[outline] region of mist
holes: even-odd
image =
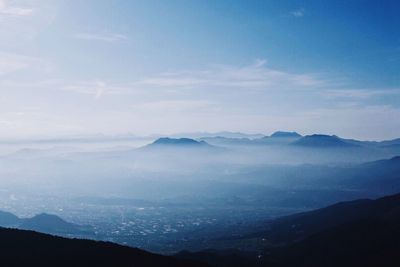
[[[237,138],[227,137],[171,138],[119,140],[61,140],[35,141],[1,145],[3,153],[0,159],[1,191],[1,204],[4,210],[26,218],[44,212],[57,215],[70,221],[99,228],[90,238],[111,240],[164,253],[174,252],[197,243],[176,242],[189,233],[193,241],[200,236],[217,236],[239,231],[247,226],[287,214],[317,208],[343,200],[381,196],[400,190],[400,185],[397,181],[398,174],[383,166],[399,153],[397,140],[381,142],[368,142],[344,139],[335,136],[315,135],[309,144],[310,136]],[[196,249],[207,248],[207,242],[203,246],[196,244]],[[113,228],[119,229],[117,234],[111,232]],[[153,220],[160,222],[150,227]],[[131,225],[138,217],[142,220]],[[174,246],[165,244],[175,241]],[[139,232],[138,227],[147,228]]]

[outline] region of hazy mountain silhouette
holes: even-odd
[[[269,136],[264,136],[260,138],[253,139],[247,138],[230,138],[222,136],[210,137],[204,137],[199,140],[203,140],[212,144],[223,145],[250,145],[255,146],[253,145],[274,144],[287,144],[296,140],[302,137],[301,135],[295,132],[290,132],[278,131]]]
[[[197,141],[193,139],[187,138],[177,138],[179,139],[173,138],[164,137],[156,140],[148,146],[154,147],[157,146],[163,146],[182,147],[205,147],[209,146],[210,148],[210,145],[204,141]]]
[[[400,145],[400,138],[396,138],[398,139],[389,140],[385,140],[385,141],[378,142],[379,145],[384,147],[387,146],[396,146]]]
[[[35,216],[27,219],[23,219],[21,224],[18,227],[19,229],[32,230],[40,232],[47,233],[63,235],[77,235],[91,232],[88,229],[82,226],[67,222],[59,217],[58,216],[44,213]]]
[[[312,134],[314,135],[307,135],[292,143],[294,145],[308,147],[315,147],[319,148],[326,147],[355,147],[356,145],[345,141],[342,139],[334,135],[333,135]]]
[[[236,139],[246,138],[249,139],[255,139],[264,137],[264,135],[262,134],[249,134],[238,132],[220,131],[222,132],[213,132],[215,133],[207,132],[193,132],[183,133],[173,134],[169,137],[176,138],[180,138],[185,137],[195,139],[207,138],[212,137],[220,137]]]
[[[0,211],[0,227],[14,227],[18,226],[21,222],[22,220],[18,217],[10,212]]]
[[[289,132],[281,131],[277,131],[273,133],[270,137],[275,138],[298,138],[302,137],[301,135],[296,132]]]
[[[274,132],[271,136],[266,136],[262,138],[255,140],[256,143],[261,144],[272,144],[285,145],[295,141],[302,137],[301,135],[296,132],[295,132],[276,131],[278,132]]]
[[[363,166],[368,167],[393,167],[400,166],[397,164],[400,164],[400,156],[396,156],[388,160],[386,159],[379,160],[371,162],[369,162],[362,164]]]
[[[231,138],[227,137],[218,136],[214,137],[203,137],[199,140],[201,140],[213,145],[253,145],[255,141],[248,138]]]
[[[13,214],[8,212],[0,211],[0,227],[10,227],[19,229],[32,230],[45,233],[58,235],[69,236],[90,236],[94,235],[90,226],[84,226],[71,223],[64,220],[58,216],[44,213],[35,216],[31,218],[20,218]]]
[[[96,266],[100,267],[105,266],[116,266],[120,267],[127,266],[141,266],[145,267],[160,266],[171,266],[183,267],[192,266],[196,267],[207,266],[206,264],[164,256],[154,254],[138,249],[119,245],[107,242],[103,242],[78,239],[70,239],[29,231],[12,229],[0,228],[0,245],[1,257],[0,262],[2,266],[8,266],[21,267],[32,266],[51,267],[55,266],[64,267],[70,266],[79,267]]]

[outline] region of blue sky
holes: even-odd
[[[276,130],[295,130],[304,134],[323,133],[366,139],[383,139],[400,137],[400,18],[400,4],[396,1],[199,1],[170,0],[166,1],[102,1],[0,0],[0,115],[1,137],[20,137],[102,133],[107,134],[133,133],[139,135],[202,131],[234,131],[270,133]]]

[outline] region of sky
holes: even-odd
[[[333,1],[177,0],[84,0],[0,0],[0,138],[20,138],[102,134],[108,135],[129,134],[139,135],[229,131],[269,134],[277,130],[297,131],[303,134],[322,133],[369,140],[391,139],[400,137],[400,1],[364,1],[337,0]]]

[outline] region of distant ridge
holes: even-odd
[[[217,137],[202,137],[200,140],[207,142],[208,144],[215,145],[251,145],[255,144],[256,140],[258,140],[259,139],[254,139],[254,140],[247,138],[230,138],[219,136],[215,136]]]
[[[273,133],[270,137],[275,138],[299,138],[303,136],[301,135],[296,132],[289,132],[281,131],[277,131]]]
[[[245,138],[229,138],[221,136],[211,137],[203,137],[199,140],[204,140],[211,144],[222,145],[250,145],[254,146],[255,145],[285,145],[290,143],[302,137],[301,135],[296,132],[277,131],[270,136],[264,136],[260,138],[253,139]]]
[[[276,131],[270,136],[266,136],[262,138],[253,141],[257,144],[276,145],[286,145],[291,143],[297,140],[302,137],[301,135],[296,132]]]
[[[314,135],[307,135],[292,143],[293,145],[309,147],[356,147],[357,145],[349,143],[338,137],[334,135],[312,134]]]
[[[241,138],[256,139],[264,137],[266,135],[260,133],[252,134],[237,132],[222,131],[220,132],[216,132],[212,133],[208,132],[201,132],[183,133],[170,135],[170,137],[175,138],[180,138],[185,137],[195,139],[207,138],[214,137],[219,137],[230,138],[234,139]]]
[[[156,140],[151,144],[154,145],[169,145],[188,146],[200,146],[209,145],[204,141],[197,141],[193,139],[187,138],[174,138],[164,137]]]

